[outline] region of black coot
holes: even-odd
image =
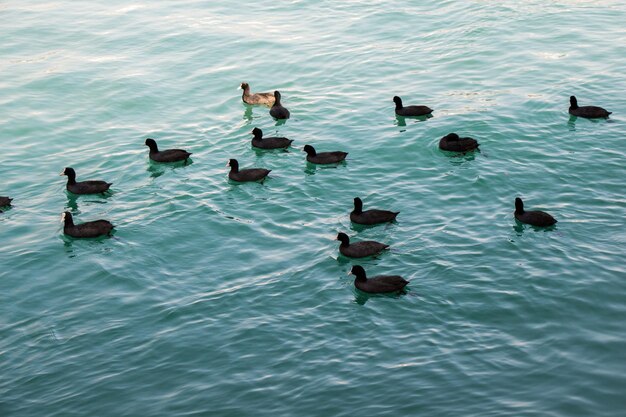
[[[394,221],[399,212],[395,212],[384,210],[372,209],[363,211],[363,205],[362,200],[357,196],[354,200],[354,210],[350,214],[350,220],[356,224],[371,225]]]
[[[315,149],[310,145],[304,145],[303,151],[307,153],[307,161],[316,164],[327,164],[338,163],[344,161],[348,153],[340,151],[325,152],[317,153]]]
[[[75,225],[72,216],[70,212],[63,213],[64,229],[64,234],[68,235],[75,238],[92,238],[101,236],[110,235],[112,230],[114,227],[108,220],[97,220]]]
[[[569,113],[574,116],[578,117],[589,118],[608,118],[612,112],[610,112],[601,107],[593,106],[585,106],[579,107],[575,96],[570,96],[570,102]]]
[[[554,225],[558,221],[549,214],[545,212],[541,211],[524,211],[524,205],[522,199],[518,197],[515,200],[515,212],[514,214],[516,219],[523,223],[541,227],[546,227]]]
[[[60,174],[62,176],[64,175],[68,177],[66,188],[69,191],[75,194],[94,194],[103,193],[107,191],[113,183],[108,183],[104,181],[94,180],[76,182],[76,174],[74,169],[70,167],[66,167]]]
[[[188,158],[192,153],[186,151],[181,149],[168,149],[163,151],[159,151],[156,143],[154,139],[149,138],[145,140],[145,145],[150,148],[149,155],[150,159],[156,162],[167,163],[183,161],[187,162]]]
[[[229,179],[239,182],[246,182],[264,180],[271,171],[266,169],[258,168],[254,168],[239,170],[239,165],[237,159],[230,159],[227,166],[230,166]]]
[[[401,97],[394,96],[393,100],[396,106],[395,109],[395,113],[399,116],[409,117],[416,116],[423,116],[431,114],[434,111],[427,106],[419,105],[403,106]]]
[[[281,95],[279,91],[274,92],[275,101],[270,110],[270,115],[276,119],[287,119],[290,117],[290,113],[288,109],[282,106],[281,101]]]
[[[254,136],[252,140],[252,146],[262,149],[275,149],[286,148],[290,146],[293,140],[289,139],[285,137],[269,137],[263,138],[263,133],[261,129],[255,127],[251,132]]]
[[[451,133],[441,138],[439,144],[439,148],[446,151],[457,152],[467,152],[472,151],[477,149],[479,145],[475,139],[467,137],[461,138],[455,133]]]
[[[356,288],[367,293],[389,293],[402,291],[409,282],[400,276],[396,275],[388,276],[378,276],[367,279],[365,271],[360,265],[354,265],[349,273],[355,275],[354,283]]]
[[[341,254],[348,257],[359,258],[376,255],[389,247],[389,245],[374,241],[363,241],[350,243],[350,238],[344,233],[340,232],[337,236],[337,240],[341,241],[339,249]]]

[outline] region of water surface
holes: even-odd
[[[624,101],[626,57],[626,5],[617,1],[428,1],[402,5],[389,1],[232,3],[227,1],[113,2],[8,1],[0,5],[0,141],[0,194],[15,197],[13,208],[0,215],[0,415],[13,416],[278,416],[620,416],[624,411],[626,310]],[[373,239],[391,244],[391,252],[358,262],[371,274],[400,274],[411,281],[407,295],[370,297],[356,292],[346,273],[354,262],[338,255],[338,230],[357,240]],[[60,216],[67,209],[80,221],[108,218],[118,227],[114,238],[80,241],[63,237]],[[292,117],[278,125],[263,107],[245,107],[236,89],[245,80],[256,91],[280,90]],[[366,228],[351,225],[348,218],[354,196],[361,196],[366,207],[401,211],[395,224]],[[102,179],[115,183],[109,196],[70,196],[58,174],[65,166],[75,167],[79,179]],[[149,163],[144,138],[153,136],[162,148],[184,148],[194,153],[188,166],[161,166]],[[560,221],[554,229],[543,230],[515,223],[513,201],[519,195],[530,209],[547,210]],[[242,166],[273,169],[266,183],[236,185],[227,181],[227,159],[236,157]],[[437,150],[438,139],[451,131],[480,140],[481,152],[456,157]],[[328,168],[308,166],[301,148],[308,143],[319,149],[349,151],[348,163]],[[288,152],[258,152],[250,147],[252,127],[296,140]],[[615,112],[609,120],[569,119],[569,95]],[[399,119],[393,114],[392,96],[436,109],[429,120]]]

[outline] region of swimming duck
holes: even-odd
[[[281,101],[281,95],[279,91],[275,91],[274,94],[275,101],[270,110],[270,115],[276,119],[287,119],[290,117],[290,113],[288,109],[282,106]]]
[[[274,94],[269,92],[257,93],[250,93],[250,87],[248,83],[242,82],[239,88],[243,90],[242,98],[243,102],[252,105],[264,105],[271,106],[275,101]]]
[[[549,214],[545,212],[541,211],[524,211],[524,205],[522,199],[518,197],[515,200],[515,211],[514,215],[516,219],[523,223],[541,227],[546,227],[554,225],[558,221]]]
[[[95,180],[76,182],[76,174],[74,169],[70,167],[66,167],[59,175],[61,176],[66,175],[68,178],[66,186],[67,190],[75,194],[94,194],[103,193],[107,191],[112,184],[104,181]]]
[[[459,152],[467,152],[472,151],[478,148],[479,144],[475,139],[467,137],[461,138],[455,133],[451,133],[441,138],[439,144],[439,148],[446,151]]]
[[[608,118],[612,112],[610,112],[601,107],[593,106],[585,106],[579,107],[575,96],[570,96],[570,102],[569,113],[574,116],[578,117],[589,118]]]
[[[303,151],[307,153],[307,161],[311,163],[318,164],[329,164],[342,162],[347,157],[348,153],[340,151],[325,152],[317,153],[315,149],[310,145],[304,145]]]
[[[271,137],[263,138],[263,133],[261,129],[255,127],[251,132],[254,136],[252,140],[252,146],[262,149],[275,149],[286,148],[290,146],[293,140],[283,137]]]
[[[5,196],[0,196],[0,207],[10,206],[13,199]]]
[[[393,212],[385,210],[372,209],[364,211],[362,210],[363,206],[362,200],[357,196],[354,200],[354,210],[350,214],[350,220],[356,224],[371,225],[394,221],[399,212]]]
[[[166,163],[183,161],[187,162],[188,159],[192,153],[179,149],[168,149],[163,151],[159,151],[156,143],[154,139],[149,138],[145,140],[145,145],[150,148],[149,153],[150,159],[156,162]]]
[[[399,275],[387,276],[377,276],[367,279],[365,271],[361,265],[353,265],[349,274],[355,275],[354,286],[360,290],[369,293],[389,293],[402,291],[409,282]]]
[[[413,105],[404,107],[401,98],[397,96],[394,96],[393,100],[396,106],[395,111],[396,115],[401,116],[407,117],[418,116],[424,116],[432,113],[434,111],[427,106],[419,105],[420,106]]]
[[[239,170],[239,165],[237,159],[230,159],[227,165],[231,167],[229,174],[229,179],[239,182],[246,182],[263,180],[271,171],[266,169],[258,168],[254,168]]]
[[[64,234],[68,235],[75,238],[92,238],[107,235],[109,235],[114,227],[108,220],[99,220],[87,222],[81,224],[75,225],[71,213],[66,211],[62,214],[62,219],[64,222]]]
[[[342,241],[339,248],[340,253],[345,256],[355,258],[361,258],[376,255],[389,247],[389,245],[384,244],[374,241],[362,241],[350,244],[350,238],[345,233],[339,232],[336,238],[336,240]]]

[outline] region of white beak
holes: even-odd
[[[62,213],[61,220],[61,222],[64,222],[65,220],[66,214],[64,213],[66,212]]]

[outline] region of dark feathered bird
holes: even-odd
[[[243,102],[252,105],[264,105],[271,106],[275,101],[274,94],[269,92],[257,93],[250,93],[250,87],[248,83],[242,82],[240,87],[243,91],[242,98]]]
[[[389,247],[389,245],[374,241],[363,241],[350,243],[350,238],[345,233],[339,232],[336,239],[341,242],[339,249],[340,253],[345,256],[355,258],[361,258],[376,255]]]
[[[575,96],[570,96],[570,102],[569,113],[574,116],[578,117],[589,118],[608,118],[612,112],[610,112],[601,107],[593,106],[585,106],[579,107]]]
[[[246,182],[263,180],[272,171],[266,169],[258,168],[254,168],[239,170],[239,165],[237,159],[230,159],[227,166],[230,166],[229,179],[239,182]]]
[[[396,106],[395,109],[395,113],[399,116],[411,117],[412,116],[424,116],[432,113],[434,111],[427,106],[420,105],[418,106],[414,105],[408,106],[403,106],[401,98],[397,96],[394,96],[393,100]]]
[[[255,127],[251,132],[254,136],[252,140],[252,146],[262,149],[275,149],[286,148],[290,146],[293,140],[289,139],[285,137],[269,137],[263,138],[263,133],[261,129]]]
[[[307,153],[307,161],[311,163],[318,164],[327,164],[338,163],[344,161],[348,153],[340,151],[325,152],[317,153],[315,149],[310,145],[304,145],[303,151]]]
[[[183,161],[187,162],[188,159],[192,153],[186,151],[181,149],[168,149],[163,151],[159,151],[156,143],[154,139],[149,138],[145,140],[145,145],[150,148],[149,153],[150,159],[156,162],[166,163]]]
[[[2,196],[0,196],[0,207],[10,206],[13,199],[8,197]]]
[[[439,144],[439,148],[446,151],[457,152],[467,152],[472,151],[478,148],[479,144],[475,139],[467,137],[461,138],[455,133],[451,133],[441,138]]]
[[[113,183],[108,183],[104,181],[94,180],[76,182],[76,174],[74,169],[70,167],[66,167],[59,175],[62,176],[64,175],[68,177],[66,188],[69,191],[75,194],[94,194],[103,193],[107,191]]]
[[[366,276],[365,270],[359,265],[354,265],[349,273],[355,275],[354,286],[360,290],[369,293],[389,293],[402,291],[409,282],[399,275],[385,276],[376,276],[369,279]]]
[[[350,214],[350,220],[356,224],[371,225],[394,221],[399,212],[393,212],[385,210],[372,209],[363,211],[363,205],[362,200],[357,196],[354,200],[354,210]]]
[[[110,235],[112,230],[114,227],[108,220],[97,220],[75,225],[71,213],[67,211],[63,213],[64,229],[64,234],[68,235],[75,238],[92,238],[101,236]]]
[[[275,101],[271,108],[269,112],[271,116],[277,119],[287,119],[290,117],[290,113],[288,109],[282,106],[281,101],[281,95],[279,91],[275,91],[274,94]]]
[[[546,227],[554,225],[558,221],[549,214],[545,212],[541,211],[524,211],[524,205],[522,199],[518,197],[515,200],[515,212],[514,214],[516,219],[523,223],[541,227]]]

